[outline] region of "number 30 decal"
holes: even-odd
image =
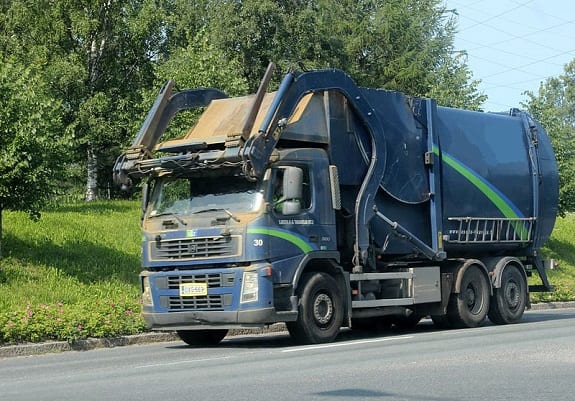
[[[264,242],[263,239],[254,239],[253,242],[253,246],[255,247],[259,247],[263,246]]]

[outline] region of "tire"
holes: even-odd
[[[494,288],[494,293],[491,299],[491,304],[488,315],[490,320],[496,324],[510,324],[519,322],[523,315],[527,302],[527,284],[524,276],[516,265],[510,264],[504,267],[501,278],[501,288]]]
[[[331,342],[336,338],[343,321],[343,300],[337,284],[333,277],[325,273],[314,273],[303,277],[297,292],[299,300],[298,311],[298,317],[296,321],[285,323],[292,338],[296,343],[303,344],[314,344]]]
[[[489,310],[490,292],[490,284],[480,265],[470,265],[463,273],[460,290],[459,294],[452,294],[447,309],[447,317],[449,321],[454,328],[469,328],[479,326],[485,319]]]
[[[191,346],[213,346],[219,344],[228,333],[228,329],[218,329],[214,330],[178,330],[177,333],[181,340],[187,344]]]

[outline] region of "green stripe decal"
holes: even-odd
[[[478,177],[479,176],[469,169],[463,166],[460,162],[443,152],[440,159],[455,170],[464,177],[488,198],[500,211],[506,218],[521,218],[505,199],[487,184]],[[439,151],[436,145],[432,148],[435,154],[439,155]]]
[[[267,235],[279,238],[287,241],[293,244],[302,250],[302,252],[307,253],[313,251],[312,246],[302,239],[297,236],[286,231],[279,230],[275,229],[259,228],[250,228],[246,231],[250,234],[258,234]]]
[[[521,213],[510,200],[505,199],[505,195],[501,194],[498,189],[494,187],[478,174],[453,157],[443,152],[441,154],[441,160],[451,167],[460,174],[472,184],[490,200],[502,214],[505,218],[512,219],[520,219],[525,217]],[[512,222],[511,224],[514,228],[515,232],[519,235],[521,239],[525,239],[528,235],[526,227],[521,222]],[[433,153],[439,156],[439,149],[437,145],[433,145]]]

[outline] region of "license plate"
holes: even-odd
[[[207,289],[207,283],[186,283],[184,284],[180,284],[179,289],[179,293],[181,297],[189,297],[202,296],[206,296],[208,292]]]

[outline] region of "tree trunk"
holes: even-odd
[[[88,202],[97,200],[98,196],[97,191],[97,183],[98,179],[97,164],[97,156],[95,151],[93,147],[89,144],[87,154],[87,184],[86,188],[85,201]]]
[[[100,73],[100,61],[102,57],[106,41],[105,39],[98,40],[98,34],[97,32],[92,36],[89,54],[89,62],[88,66],[89,74],[89,81],[88,83],[90,95],[94,95],[96,86]],[[87,183],[85,197],[85,201],[89,202],[97,200],[98,196],[97,185],[98,178],[97,174],[97,156],[96,151],[90,142],[88,142],[87,157]],[[107,11],[110,5],[110,1],[105,5],[104,25],[106,20]]]

